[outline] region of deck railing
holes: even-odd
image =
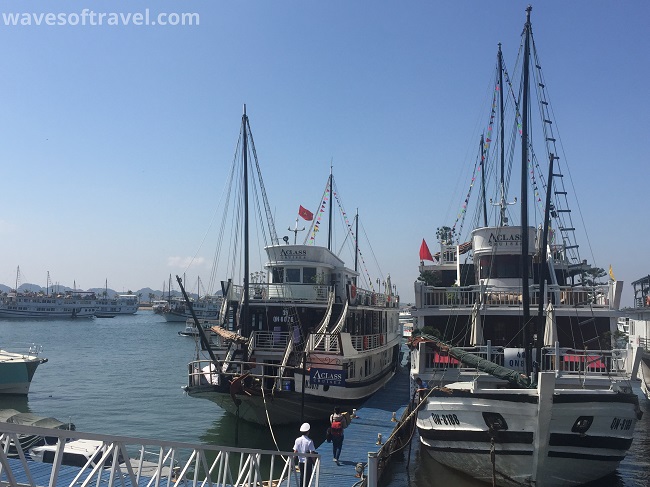
[[[416,284],[416,307],[421,308],[450,307],[472,307],[477,303],[490,307],[509,306],[521,306],[522,302],[521,287],[491,287],[471,286],[435,287]],[[609,285],[591,287],[549,286],[546,290],[544,303],[552,303],[556,308],[569,307],[587,307],[611,309],[611,290]],[[530,305],[535,306],[539,304],[540,294],[538,285],[530,287]]]
[[[261,301],[280,302],[288,300],[293,301],[311,301],[327,303],[329,286],[325,285],[317,284],[287,283],[253,283],[249,285],[249,296],[252,301]],[[243,286],[239,285],[232,285],[229,294],[229,299],[239,301],[243,293]]]
[[[29,486],[46,485],[64,486],[93,485],[129,487],[141,485],[154,486],[179,486],[196,487],[206,485],[227,485],[235,487],[256,487],[261,485],[284,487],[300,487],[300,474],[295,470],[295,453],[225,447],[88,433],[28,426],[0,422],[0,484]],[[57,437],[57,449],[52,465],[32,461],[22,449],[18,449],[18,458],[8,458],[9,446],[19,444],[19,437],[26,435]],[[97,440],[103,443],[101,459],[97,454],[94,466],[89,461],[83,468],[61,465],[65,442],[78,439]],[[305,478],[304,487],[319,486],[320,458],[319,454],[306,454],[314,462],[312,479]]]
[[[554,371],[560,374],[567,374],[623,376],[630,372],[632,365],[631,360],[632,356],[627,349],[599,350],[576,350],[558,347],[543,347],[541,361],[542,371]],[[469,369],[447,353],[441,353],[427,347],[423,350],[425,355],[424,369],[420,368],[420,373],[443,371],[450,369]],[[507,351],[504,347],[493,347],[488,345],[479,347],[458,347],[462,350],[466,351],[502,366],[512,368],[521,368],[521,363],[513,364],[508,362]],[[420,346],[425,347],[425,343]]]

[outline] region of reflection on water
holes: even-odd
[[[252,448],[268,450],[292,451],[295,439],[300,436],[299,425],[283,426],[274,426],[272,430],[267,426],[255,424],[242,420],[238,421],[236,416],[229,413],[223,413],[211,426],[205,433],[200,436],[200,441],[207,444],[245,448]],[[318,447],[325,439],[325,433],[328,423],[324,422],[310,422],[311,428],[310,436]]]

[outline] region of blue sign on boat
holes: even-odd
[[[344,370],[332,369],[320,369],[311,367],[310,372],[310,383],[313,384],[332,385],[337,386],[343,386],[346,378],[346,374]]]

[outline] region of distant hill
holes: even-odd
[[[155,290],[147,287],[137,290],[132,290],[125,292],[121,292],[108,288],[90,288],[86,290],[77,289],[80,291],[93,292],[98,296],[103,296],[105,290],[108,297],[112,297],[118,294],[133,294],[139,296],[140,302],[150,302],[151,299],[166,299],[169,294],[167,291]],[[18,291],[23,292],[63,293],[74,290],[70,287],[57,285],[47,289],[36,284],[24,283],[19,286]],[[13,290],[13,288],[0,283],[0,293],[5,294]],[[175,297],[182,296],[181,291],[172,291],[170,296]],[[190,293],[189,296],[194,298],[198,295]],[[220,291],[217,295],[221,295]]]

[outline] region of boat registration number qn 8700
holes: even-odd
[[[431,417],[434,423],[438,425],[460,425],[460,422],[456,414],[441,414],[431,413]]]

